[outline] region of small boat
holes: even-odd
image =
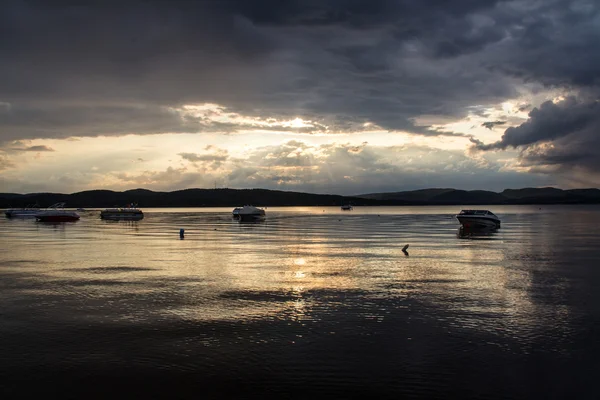
[[[341,210],[348,211],[353,209],[353,207],[351,205],[347,204],[348,205],[343,205],[341,206]]]
[[[489,210],[462,210],[456,217],[462,226],[466,228],[500,228],[501,223],[499,218]]]
[[[13,208],[5,210],[5,216],[9,218],[22,218],[35,217],[38,212],[39,214],[40,210],[40,206],[36,204],[34,205],[29,205],[24,208]]]
[[[44,211],[38,212],[35,216],[36,220],[42,222],[68,222],[80,220],[80,216],[76,212],[72,211],[64,210],[65,202],[61,203],[57,203],[49,207]]]
[[[77,210],[75,211],[83,212],[87,211],[83,208],[77,208]]]
[[[238,213],[238,217],[240,221],[255,221],[264,219],[266,216],[265,210],[250,205],[246,205],[240,209]]]
[[[140,220],[144,218],[144,214],[141,210],[137,208],[137,204],[131,204],[126,207],[120,208],[108,208],[100,212],[101,219],[112,220]]]

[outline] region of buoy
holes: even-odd
[[[185,233],[184,229],[180,229],[179,233],[180,239],[184,239],[184,231]]]

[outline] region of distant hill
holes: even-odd
[[[343,204],[362,205],[378,205],[382,202],[363,198],[334,195],[327,195],[259,189],[188,189],[170,192],[157,192],[141,189],[120,192],[105,190],[93,190],[70,194],[48,193],[36,193],[16,195],[12,194],[0,195],[0,208],[21,207],[36,203],[43,207],[59,202],[65,202],[70,207],[100,208],[105,207],[123,206],[132,203],[138,203],[140,207],[211,207],[222,206],[233,207],[248,204],[259,206],[339,206]]]
[[[596,203],[600,202],[600,190],[596,189],[580,189],[564,190],[548,187],[545,188],[507,189],[500,193],[508,198],[508,203],[533,203],[546,204],[561,203],[565,204],[590,203]]]
[[[469,191],[446,188],[435,188],[431,189],[424,189],[411,191],[388,193],[378,193],[359,195],[359,197],[390,202],[398,201],[416,204],[433,204],[437,205],[468,204],[501,204],[507,201],[506,197],[495,192],[479,190]]]
[[[550,187],[546,188],[507,189],[499,193],[489,191],[477,190],[469,191],[443,188],[427,189],[400,192],[376,193],[357,195],[358,197],[382,201],[389,203],[399,202],[415,204],[448,205],[525,204],[559,204],[582,203],[600,203],[600,189],[581,189],[565,190]]]
[[[408,202],[421,202],[425,203],[429,201],[433,198],[439,195],[449,192],[455,191],[455,189],[447,188],[434,188],[430,189],[424,189],[411,191],[399,192],[386,193],[382,193],[364,194],[357,197],[372,199],[377,200],[396,200],[401,199]]]
[[[433,197],[429,201],[430,203],[439,204],[499,204],[503,203],[507,200],[503,195],[490,191],[476,190],[472,191],[456,190],[445,192]]]
[[[138,203],[140,207],[233,207],[248,204],[259,206],[340,206],[344,204],[351,204],[355,206],[388,205],[483,205],[506,204],[563,204],[600,203],[600,189],[584,189],[564,190],[553,188],[539,188],[507,189],[500,193],[480,190],[467,191],[448,188],[434,188],[411,191],[367,194],[355,196],[328,195],[260,189],[188,189],[170,192],[156,192],[144,189],[138,189],[121,192],[106,190],[91,190],[71,194],[49,193],[34,193],[26,194],[0,193],[0,208],[21,207],[36,203],[43,207],[59,202],[66,202],[68,207],[100,208],[126,205],[130,203]]]
[[[568,192],[560,189],[549,187],[542,188],[534,188],[512,189],[506,189],[500,193],[510,199],[518,199],[536,197],[564,197],[568,196]]]

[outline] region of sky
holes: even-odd
[[[350,195],[438,187],[500,191],[507,188],[551,186],[565,188],[600,187],[600,2],[587,0],[204,0],[74,1],[3,0],[0,5],[0,192],[73,192],[95,189],[123,190],[141,188],[164,192],[188,188],[261,188]]]

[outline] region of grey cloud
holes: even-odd
[[[522,104],[518,106],[518,110],[521,112],[527,111],[527,110],[531,109],[531,104]]]
[[[506,123],[507,121],[487,121],[483,123],[480,125],[490,130],[493,129],[495,126],[507,124]]]
[[[37,145],[33,146],[29,145],[27,141],[16,140],[5,144],[4,146],[0,147],[0,151],[7,153],[26,152],[54,152],[54,149],[48,146],[44,145]]]
[[[228,151],[226,150],[217,148],[213,146],[206,146],[206,150],[213,150],[213,152],[204,154],[190,153],[179,153],[178,155],[183,159],[189,161],[193,163],[202,163],[211,169],[217,169],[223,165],[229,158]]]
[[[249,161],[265,166],[272,167],[309,167],[315,165],[317,161],[312,153],[305,153],[304,150],[309,149],[309,146],[302,142],[294,141],[288,141],[287,143],[277,146],[270,146],[254,150],[253,155],[249,157]]]
[[[391,191],[448,185],[448,182],[460,180],[462,184],[457,186],[467,189],[482,188],[500,190],[513,184],[536,185],[547,182],[547,177],[530,174],[523,174],[502,170],[504,164],[495,162],[491,159],[484,162],[478,159],[473,159],[458,151],[446,151],[423,147],[375,147],[364,144],[360,146],[346,144],[338,145],[331,144],[318,146],[299,146],[297,142],[289,142],[281,145],[258,149],[246,160],[235,165],[225,181],[229,187],[262,187],[274,189],[293,190],[327,193],[355,194],[370,190],[379,191]],[[292,163],[297,168],[289,168],[288,156],[292,150],[301,147],[305,151],[320,155],[311,159],[311,163]],[[277,155],[276,157],[264,158],[265,154]]]
[[[30,146],[22,149],[22,151],[26,151],[43,152],[52,152],[55,150],[45,145],[37,145],[35,146]]]
[[[600,8],[597,2],[581,0],[542,2],[519,1],[507,3],[499,8],[498,17],[500,23],[504,23],[508,34],[505,40],[494,47],[494,54],[489,54],[488,65],[519,77],[542,82],[549,85],[584,87],[593,86],[599,84],[600,56],[597,50],[597,44],[600,37],[600,29],[597,22],[600,12]]]
[[[0,141],[8,141],[18,139],[49,138],[65,138],[78,136],[124,135],[134,133],[148,134],[168,132],[197,132],[202,128],[198,125],[191,123],[182,118],[176,113],[162,107],[152,106],[121,106],[117,105],[103,106],[85,106],[33,105],[29,107],[15,106],[5,112],[0,112]]]
[[[163,170],[129,171],[131,160],[130,154],[123,154],[112,160],[104,160],[106,164],[92,162],[100,168],[83,173],[73,171],[78,162],[50,172],[42,170],[28,177],[28,185],[11,176],[9,169],[0,180],[0,184],[5,184],[5,190],[22,191],[27,186],[29,192],[50,188],[54,191],[74,191],[101,187],[120,190],[142,187],[154,190],[175,190],[192,187],[213,187],[216,181],[220,187],[247,188],[263,188],[327,193],[354,194],[369,192],[392,191],[420,188],[452,185],[464,189],[486,189],[499,190],[511,186],[535,186],[547,184],[549,178],[543,174],[525,174],[503,170],[504,164],[494,159],[495,153],[484,153],[481,158],[471,158],[460,151],[432,149],[427,147],[403,146],[382,147],[369,145],[339,144],[309,145],[299,141],[289,141],[283,144],[254,149],[246,158],[229,158],[217,169],[205,168],[201,170],[192,164],[181,167],[169,167]],[[102,181],[110,181],[106,186],[102,186]]]
[[[480,66],[480,61],[460,59],[460,55],[477,52],[502,39],[504,27],[493,23],[493,14],[501,1],[466,1],[454,4],[438,0],[425,2],[380,0],[368,2],[313,1],[127,2],[120,5],[110,2],[53,2],[51,6],[41,2],[16,0],[7,2],[0,20],[4,39],[0,45],[0,73],[3,89],[2,100],[24,116],[4,116],[0,124],[9,137],[63,137],[83,135],[196,131],[193,123],[171,118],[162,109],[188,103],[209,102],[222,104],[241,113],[282,118],[300,117],[319,121],[337,131],[370,122],[389,130],[405,130],[428,135],[449,134],[413,125],[411,119],[421,114],[465,115],[465,106],[498,101],[515,93],[511,83]],[[101,122],[106,113],[129,114],[114,124]],[[144,120],[139,109],[140,104],[159,116]],[[64,120],[79,121],[74,127]]]
[[[415,118],[426,114],[456,119],[473,110],[474,104],[481,107],[519,96],[518,86],[524,82],[538,82],[574,92],[580,99],[557,104],[547,103],[531,111],[529,122],[506,130],[500,142],[485,145],[472,138],[478,149],[539,148],[536,154],[524,152],[522,162],[592,168],[589,145],[594,143],[600,66],[598,4],[590,1],[474,0],[455,2],[444,1],[380,0],[370,1],[304,0],[167,1],[92,2],[8,0],[0,14],[0,141],[34,138],[188,132],[234,132],[245,127],[237,124],[179,115],[169,110],[185,104],[211,102],[243,115],[289,119],[300,117],[328,126],[330,132],[361,131],[367,121],[384,130],[403,130],[424,135],[454,134],[414,124]],[[373,168],[369,147],[355,153],[336,148],[327,169],[338,178],[350,164]],[[305,153],[272,149],[266,162],[272,167],[308,166],[320,162]],[[377,173],[385,174],[396,167],[376,157]],[[544,141],[556,144],[554,149],[536,146]],[[255,178],[265,170],[247,167]],[[298,128],[294,131],[310,134],[314,129]]]
[[[581,98],[569,97],[557,103],[549,102],[543,103],[539,108],[535,108],[530,112],[528,120],[519,126],[507,129],[500,141],[489,144],[485,144],[474,138],[470,138],[475,148],[481,150],[491,150],[506,149],[510,147],[519,148],[521,152],[518,160],[521,166],[527,168],[532,172],[556,176],[567,187],[571,187],[575,183],[581,187],[600,184],[600,102],[593,98]]]
[[[521,154],[520,161],[523,166],[528,167],[532,170],[560,176],[564,182],[568,184],[572,181],[588,182],[584,185],[600,184],[600,134],[600,118],[597,118],[588,128],[575,132],[568,136],[561,137],[547,144],[536,144],[526,147]]]
[[[15,164],[11,161],[5,156],[0,155],[0,171],[15,167]]]
[[[228,155],[214,154],[206,154],[202,155],[193,153],[179,153],[180,156],[184,159],[192,162],[205,161],[224,161],[228,159]]]
[[[538,142],[555,140],[587,129],[592,125],[597,126],[600,122],[600,104],[595,100],[585,99],[581,100],[574,97],[569,97],[557,103],[550,101],[545,102],[538,108],[534,108],[529,114],[529,119],[519,126],[506,129],[500,141],[487,145],[480,143],[476,143],[476,147],[483,150],[505,149],[509,147],[514,147],[530,145]]]

